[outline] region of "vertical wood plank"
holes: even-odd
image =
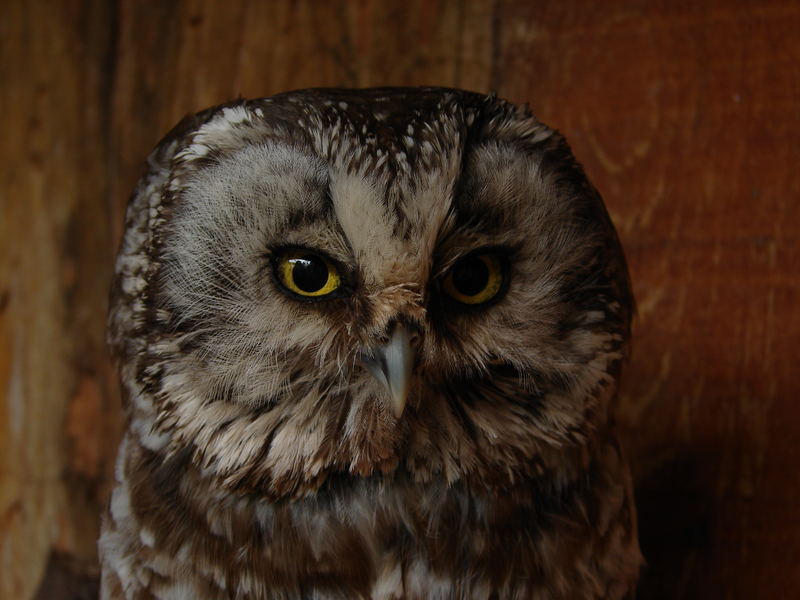
[[[67,556],[86,573],[94,568],[98,514],[105,502],[111,456],[108,451],[120,429],[118,403],[105,354],[104,323],[112,241],[108,228],[107,200],[108,58],[111,54],[110,12],[103,1],[72,4],[9,2],[2,5],[0,112],[0,195],[0,340],[0,514],[0,598],[32,598],[51,557]]]

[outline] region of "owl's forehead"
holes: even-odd
[[[364,90],[311,90],[290,93],[263,100],[261,107],[268,119],[275,118],[286,123],[288,132],[302,139],[308,135],[321,153],[336,154],[341,150],[338,144],[353,139],[363,151],[362,155],[385,155],[387,167],[401,167],[415,164],[419,156],[432,149],[427,144],[439,143],[437,150],[441,153],[462,142],[464,134],[473,123],[480,109],[485,103],[485,97],[467,92],[434,88],[381,88]],[[284,121],[283,112],[289,118]]]
[[[192,141],[179,157],[186,163],[232,153],[249,145],[266,142],[279,142],[301,148],[316,155],[330,167],[349,172],[363,172],[385,177],[417,179],[428,172],[448,167],[453,158],[459,158],[470,136],[477,132],[476,122],[482,113],[491,112],[496,124],[502,117],[510,117],[513,111],[498,111],[497,106],[512,107],[485,96],[464,91],[433,88],[380,88],[363,90],[323,89],[303,90],[251,101],[243,101],[219,108],[189,136]],[[480,135],[491,138],[490,128],[484,127]],[[515,119],[521,123],[527,119]]]
[[[465,92],[433,89],[413,90],[400,89],[370,90],[314,90],[292,93],[267,99],[254,109],[262,114],[265,127],[276,132],[280,139],[309,148],[334,171],[366,175],[398,185],[416,184],[433,172],[452,170],[460,161],[468,135],[486,98]]]

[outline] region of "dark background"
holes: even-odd
[[[563,132],[605,198],[626,248],[639,307],[632,360],[625,373],[618,413],[636,478],[643,548],[648,560],[641,598],[702,599],[800,598],[800,405],[800,34],[800,3],[792,0],[550,2],[393,0],[329,1],[7,1],[0,3],[0,599],[91,597],[97,569],[95,551],[99,514],[106,501],[121,420],[116,380],[103,342],[107,292],[126,199],[152,146],[183,115],[239,96],[255,97],[307,86],[444,85],[489,92],[530,105],[542,120]]]

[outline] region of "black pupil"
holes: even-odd
[[[489,280],[489,270],[486,264],[477,257],[468,257],[456,263],[452,274],[454,288],[461,294],[465,296],[475,296],[486,288]]]
[[[324,261],[319,257],[312,255],[308,255],[293,260],[292,275],[295,285],[301,290],[308,293],[316,292],[323,288],[328,280],[328,268]]]

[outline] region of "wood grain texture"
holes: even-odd
[[[0,131],[0,211],[0,299],[0,487],[0,598],[26,599],[34,595],[51,554],[73,556],[80,569],[90,571],[95,561],[96,511],[105,504],[112,446],[120,429],[117,393],[106,360],[103,320],[114,245],[108,225],[108,91],[110,82],[106,67],[112,44],[107,26],[111,18],[103,2],[72,4],[9,2],[0,7]]]
[[[0,405],[0,598],[89,597],[95,560],[94,543],[121,424],[115,378],[106,358],[103,340],[106,293],[125,203],[148,151],[182,115],[240,96],[255,97],[307,86],[440,85],[464,87],[530,103],[540,118],[563,132],[605,198],[626,247],[639,306],[632,361],[625,374],[619,416],[637,479],[643,547],[649,562],[641,598],[800,598],[800,522],[796,505],[800,490],[800,379],[796,367],[800,337],[800,19],[800,5],[792,0],[560,2],[373,0],[326,2],[295,0],[25,2],[12,0],[0,4]]]

